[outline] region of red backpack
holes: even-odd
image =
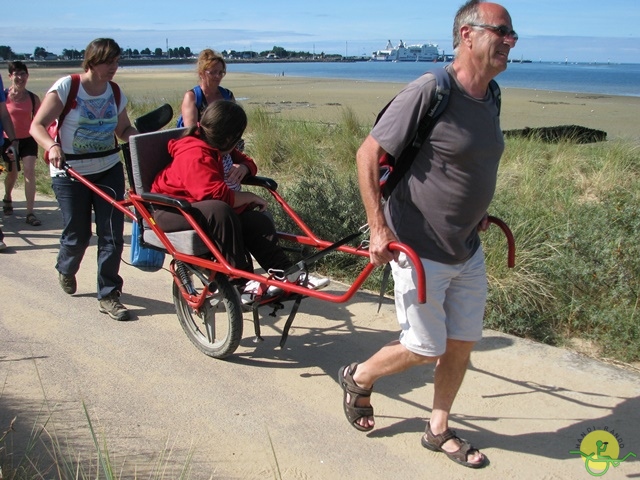
[[[80,74],[71,74],[71,87],[66,101],[63,110],[57,120],[51,123],[47,129],[48,134],[56,143],[60,143],[60,130],[64,119],[69,112],[77,106],[77,102],[76,99],[80,84]],[[117,109],[119,107],[121,96],[120,87],[114,82],[110,81]],[[44,151],[44,161],[49,164],[48,151]],[[114,153],[120,149],[116,148],[113,152],[109,151],[109,154]],[[79,159],[77,155],[73,157]],[[66,155],[67,157],[71,157],[71,155]]]

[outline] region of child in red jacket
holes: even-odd
[[[204,112],[199,125],[191,127],[182,138],[170,141],[168,147],[173,161],[159,173],[152,185],[152,191],[189,201],[196,210],[199,223],[210,233],[210,237],[232,265],[239,269],[253,272],[250,253],[264,270],[287,270],[292,264],[278,244],[276,231],[271,218],[264,213],[268,202],[254,193],[232,190],[228,185],[239,184],[246,175],[256,175],[257,167],[252,159],[235,148],[247,125],[247,118],[243,108],[233,102],[221,100],[211,103]],[[166,232],[191,229],[190,225],[179,211],[170,208],[157,207],[154,216],[156,223]],[[259,286],[259,282],[251,281],[244,287],[242,298],[244,303],[252,303]],[[329,279],[309,276],[309,288],[322,288],[329,284]],[[279,289],[271,287],[267,294],[275,294]],[[232,162],[223,161],[230,155]]]

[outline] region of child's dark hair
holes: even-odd
[[[199,129],[201,137],[205,142],[213,147],[223,151],[229,150],[235,146],[241,138],[247,126],[247,117],[243,108],[235,102],[226,100],[220,100],[209,104],[203,113],[198,126],[193,126],[187,131],[186,135],[193,135]]]

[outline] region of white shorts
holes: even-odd
[[[475,342],[482,338],[483,320],[487,294],[487,279],[483,252],[481,246],[476,253],[467,261],[461,264],[449,265],[422,259],[427,282],[427,304],[418,304],[415,270],[404,254],[400,254],[399,261],[391,263],[395,287],[395,302],[398,321],[401,327],[400,342],[405,348],[419,355],[433,357],[441,356],[445,352],[447,339]]]

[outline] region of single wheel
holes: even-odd
[[[234,353],[241,341],[243,330],[243,317],[240,298],[236,290],[230,283],[227,277],[218,273],[215,278],[217,290],[207,298],[199,312],[190,307],[182,295],[178,286],[174,282],[173,289],[173,298],[178,318],[186,334],[194,345],[206,355],[220,359],[224,358]],[[196,291],[200,292],[204,289],[200,280],[192,274],[187,273],[189,280]]]

